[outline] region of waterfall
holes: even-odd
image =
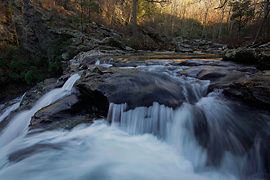
[[[232,107],[236,108],[232,102],[228,102],[221,98],[219,92],[214,92],[205,97],[201,96],[199,100],[195,103],[184,102],[180,107],[174,110],[170,108],[155,102],[149,107],[138,107],[127,111],[127,104],[110,104],[107,119],[114,126],[119,127],[132,135],[146,134],[151,134],[166,142],[176,149],[178,153],[189,161],[194,169],[203,172],[213,168],[225,174],[231,174],[231,179],[239,179],[247,176],[247,173],[264,171],[260,169],[262,162],[260,158],[258,144],[255,143],[250,153],[246,151],[243,141],[246,137],[250,137],[251,126],[253,113],[249,111],[247,117],[242,117],[240,113],[241,109],[232,109]],[[260,118],[258,114],[257,118]],[[249,171],[246,170],[248,167]]]
[[[4,111],[0,116],[0,122],[4,120],[5,118],[9,116],[10,113],[18,109],[19,108],[22,101],[25,95],[25,93],[20,97],[16,98],[10,102],[13,102],[13,104],[3,110]]]
[[[126,103],[120,104],[110,103],[107,118],[96,119],[92,124],[80,124],[70,130],[60,129],[41,131],[26,134],[31,117],[39,110],[51,104],[72,93],[73,86],[80,77],[77,73],[71,76],[62,87],[54,89],[44,95],[35,103],[31,109],[17,113],[10,122],[0,134],[0,179],[45,180],[49,179],[68,180],[78,179],[83,180],[95,179],[102,180],[147,180],[151,179],[164,180],[245,180],[257,179],[266,171],[262,154],[265,150],[261,143],[262,139],[257,139],[257,132],[264,133],[260,128],[268,126],[264,118],[269,122],[269,118],[264,115],[268,115],[253,109],[247,109],[243,104],[226,99],[219,91],[207,92],[210,81],[180,76],[174,73],[167,72],[167,75],[173,75],[180,85],[184,97],[179,107],[173,108],[153,101],[152,105],[130,108]],[[21,99],[20,98],[0,116],[0,120],[19,106]],[[156,71],[157,67],[145,67],[150,71]],[[96,64],[103,65],[98,60]],[[166,97],[166,93],[161,95]]]
[[[152,107],[139,107],[133,110],[126,111],[126,104],[119,104],[121,105],[111,103],[109,109],[108,119],[112,122],[113,125],[118,124],[121,128],[134,135],[135,134],[152,133],[152,134],[162,138],[165,138],[167,131],[168,126],[167,128],[168,123],[172,121],[173,115],[173,109],[159,104],[155,102]]]
[[[14,117],[6,128],[1,132],[0,137],[0,147],[2,147],[11,142],[12,142],[12,140],[21,135],[25,132],[28,126],[32,116],[39,110],[49,105],[66,96],[70,94],[73,86],[75,83],[80,77],[78,74],[74,74],[66,81],[62,88],[60,88],[54,89],[42,96],[34,105],[30,110],[27,110],[19,113]]]

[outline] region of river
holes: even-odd
[[[263,157],[261,153],[261,142],[257,130],[263,127],[268,131],[270,118],[267,113],[259,109],[253,109],[243,103],[226,98],[218,88],[209,93],[208,88],[211,84],[210,80],[195,77],[194,73],[201,69],[218,68],[223,67],[222,71],[235,70],[239,65],[223,62],[213,57],[195,58],[168,58],[163,54],[159,54],[152,57],[118,57],[118,60],[140,64],[136,67],[127,65],[119,68],[128,69],[136,68],[142,71],[159,73],[169,76],[180,83],[183,88],[184,102],[177,108],[170,107],[156,102],[147,107],[128,108],[126,103],[118,104],[110,103],[107,117],[98,119],[90,124],[80,124],[70,130],[59,129],[37,132],[33,130],[28,132],[28,126],[33,115],[39,110],[72,93],[75,89],[74,85],[79,78],[81,73],[72,75],[62,87],[54,89],[42,96],[31,109],[17,112],[9,123],[0,133],[0,179],[7,180],[46,180],[50,179],[63,180],[250,180],[258,178],[265,173]],[[3,108],[0,116],[3,120],[11,112],[18,108],[22,98],[16,98],[10,108]],[[110,67],[109,63],[104,64],[101,59],[94,66]],[[173,64],[186,62],[194,64],[191,66],[186,64],[174,66]],[[147,65],[139,63],[147,61]]]

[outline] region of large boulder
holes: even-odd
[[[233,61],[238,63],[247,64],[252,64],[256,65],[259,69],[261,69],[265,70],[270,68],[270,49],[269,45],[270,43],[266,43],[256,48],[245,48],[241,47],[236,49],[227,49],[225,52],[223,59],[226,61]]]
[[[121,104],[126,103],[128,109],[132,109],[141,106],[151,106],[153,102],[157,102],[164,105],[175,108],[181,105],[185,98],[183,94],[183,90],[180,83],[176,80],[166,75],[154,73],[142,72],[137,70],[133,70],[121,69],[117,68],[109,70],[102,70],[95,68],[97,69],[85,71],[82,77],[77,86],[81,93],[88,97],[92,101],[98,102],[100,101],[97,97],[97,93],[102,99],[102,95],[107,98],[110,103]]]
[[[270,72],[268,69],[267,71],[263,71],[259,72],[248,78],[239,80],[234,83],[233,83],[228,87],[223,90],[224,94],[231,97],[237,98],[246,102],[256,107],[262,107],[268,109],[270,109]]]
[[[100,118],[106,116],[109,105],[106,98],[100,97],[96,93],[95,96],[99,101],[101,105],[99,107],[98,103],[89,101],[88,97],[77,94],[72,94],[48,106],[41,109],[35,113],[31,120],[30,125],[30,129],[38,128],[44,130],[49,130],[59,128],[71,129],[77,125],[83,123],[91,123],[95,119]]]

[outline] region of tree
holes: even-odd
[[[260,25],[257,33],[254,40],[253,44],[255,44],[262,31],[263,26],[267,19],[269,15],[270,11],[270,0],[265,0],[262,2],[263,12],[264,10],[264,15],[262,21]]]
[[[240,36],[240,34],[243,27],[250,21],[254,18],[255,14],[255,8],[251,6],[251,0],[236,0],[229,3],[232,7],[232,13],[231,20],[235,21],[235,22],[238,26],[238,39]]]
[[[138,0],[133,0],[133,4],[132,8],[133,14],[133,28],[132,26],[133,36],[136,40],[137,38],[137,8]],[[168,4],[169,0],[143,0],[149,3],[158,3],[162,5],[163,7],[167,2]]]
[[[77,0],[72,3],[77,4],[75,5],[79,6],[80,12],[80,20],[81,30],[82,34],[84,31],[84,25],[83,27],[84,21],[84,17],[87,12],[88,20],[90,23],[90,16],[91,10],[95,10],[95,11],[99,12],[99,6],[98,4],[93,1],[95,0]]]

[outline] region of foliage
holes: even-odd
[[[156,8],[154,3],[150,3],[144,0],[138,0],[137,5],[137,18],[142,21],[142,20],[146,18],[150,18],[155,15]]]
[[[4,80],[1,80],[1,84],[13,83],[18,82],[24,82],[28,84],[32,84],[40,81],[44,79],[45,76],[42,68],[43,68],[38,62],[25,55],[26,53],[21,49],[13,47],[10,47],[0,54],[0,67],[4,72],[3,74]]]
[[[233,1],[229,4],[232,6],[232,11],[233,13],[231,17],[231,20],[235,21],[238,25],[238,30],[240,34],[241,29],[249,22],[255,17],[255,8],[251,6],[251,0],[236,0],[238,1]]]
[[[79,19],[81,27],[81,32],[84,32],[84,26],[83,28],[84,22],[88,20],[89,23],[91,19],[91,17],[90,16],[92,11],[97,12],[99,13],[100,11],[100,7],[98,3],[94,0],[77,0],[73,1],[73,4],[79,7],[80,11],[79,14],[80,14],[78,19]]]
[[[51,75],[56,76],[61,75],[63,70],[62,65],[62,54],[67,51],[70,56],[70,53],[68,51],[68,48],[70,45],[72,43],[65,38],[56,38],[58,39],[50,40],[49,40],[43,43],[41,49],[42,47],[42,53],[47,57],[48,61],[48,71]],[[71,57],[67,57],[68,59]]]
[[[126,39],[125,42],[126,46],[132,47],[133,48],[137,48],[137,47],[139,44],[140,43],[138,39],[134,39],[133,38],[129,39]]]
[[[42,53],[44,56],[39,58],[38,60],[33,58],[29,53],[25,51],[21,48],[11,47],[6,49],[0,53],[0,71],[2,72],[1,77],[2,75],[1,81],[1,85],[12,83],[25,83],[29,85],[42,81],[45,77],[52,76],[56,76],[61,75],[63,70],[62,61],[62,54],[65,52],[70,55],[68,51],[68,46],[69,48],[70,42],[65,38],[57,38],[59,39],[49,40],[45,42],[41,45]]]

